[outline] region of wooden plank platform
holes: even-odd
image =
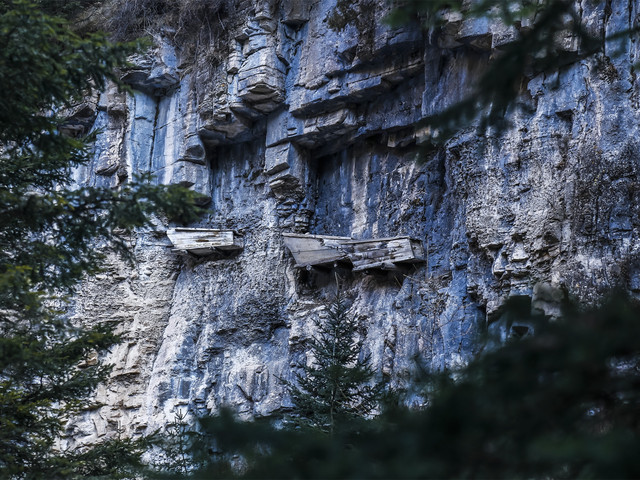
[[[285,245],[291,252],[296,262],[296,267],[319,266],[331,266],[337,262],[350,263],[354,271],[363,271],[373,269],[380,269],[389,270],[398,269],[398,265],[425,262],[422,241],[405,236],[375,239],[355,240],[349,237],[341,237],[301,234],[284,233],[283,236]]]
[[[304,234],[282,233],[285,245],[293,255],[298,267],[333,265],[335,262],[347,260],[347,253],[342,247],[342,243],[353,239],[346,237],[325,236]]]
[[[224,230],[197,228],[174,228],[166,231],[168,236],[173,245],[173,252],[203,256],[209,255],[218,252],[224,253],[238,251],[243,249],[244,245],[243,236],[232,230]]]
[[[350,256],[353,266],[353,271],[361,271],[374,268],[389,269],[395,269],[397,264],[406,263],[416,263],[424,261],[424,253],[422,243],[418,240],[407,237],[393,237],[395,238],[375,239],[367,241],[357,241],[350,244],[355,249]]]

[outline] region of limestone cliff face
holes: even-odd
[[[85,283],[72,312],[77,320],[119,320],[125,340],[107,357],[115,366],[111,381],[99,389],[98,400],[105,405],[85,415],[76,426],[75,441],[86,442],[122,428],[129,434],[152,431],[173,419],[176,407],[196,414],[213,413],[227,404],[246,416],[267,414],[289,404],[280,379],[291,379],[296,368],[309,360],[306,345],[313,332],[312,319],[322,314],[322,300],[332,296],[338,278],[360,324],[363,349],[382,376],[401,383],[417,354],[434,368],[465,362],[474,352],[478,333],[488,328],[500,329],[499,307],[509,295],[531,298],[532,307],[553,315],[565,292],[592,301],[605,288],[620,284],[634,292],[640,292],[639,194],[640,88],[632,65],[638,60],[638,46],[630,40],[619,57],[579,60],[553,75],[532,77],[522,94],[533,112],[515,117],[512,127],[499,135],[462,132],[444,147],[425,153],[420,147],[419,119],[460,99],[486,59],[515,33],[481,21],[452,21],[440,36],[427,35],[414,27],[392,29],[375,20],[386,14],[386,2],[365,2],[359,21],[336,33],[325,22],[336,0],[267,0],[240,3],[224,33],[225,50],[213,62],[210,55],[193,56],[174,43],[170,32],[156,35],[156,46],[124,77],[135,89],[132,95],[109,90],[80,112],[102,129],[91,166],[77,173],[78,182],[117,186],[137,172],[153,172],[159,182],[186,184],[210,198],[209,212],[195,227],[234,229],[244,235],[245,247],[238,255],[198,259],[172,254],[165,231],[172,226],[158,218],[154,228],[138,232],[131,240],[134,265],[114,259],[105,273]],[[344,267],[329,271],[297,269],[281,238],[283,231],[366,238],[407,235],[423,240],[428,261],[398,273],[354,273]],[[594,31],[609,34],[635,25],[639,4],[614,0],[593,11],[582,8],[583,21]]]

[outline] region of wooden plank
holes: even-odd
[[[353,272],[363,271],[376,269],[391,270],[399,270],[392,262],[384,261],[375,261],[377,262],[364,263],[360,265],[356,266],[354,264]]]
[[[347,255],[341,245],[342,242],[351,239],[348,237],[342,237],[296,234],[283,234],[284,243],[293,255],[296,262],[296,266],[303,267],[317,265],[331,264],[337,261],[342,261],[346,259]]]
[[[291,252],[296,262],[296,266],[301,267],[317,265],[330,265],[337,261],[346,262],[351,262],[354,271],[359,271],[377,268],[386,269],[397,269],[396,263],[414,263],[424,261],[424,252],[421,241],[405,236],[363,240],[357,240],[347,237],[284,233],[283,236],[285,245]]]
[[[418,240],[414,239],[411,239],[411,246],[415,259],[421,262],[425,261],[424,247],[422,242]]]
[[[376,268],[390,268],[397,263],[412,263],[424,261],[421,257],[415,255],[421,251],[416,247],[417,252],[414,251],[413,244],[418,241],[413,241],[408,237],[398,237],[396,238],[380,240],[374,239],[367,242],[360,242],[354,246],[356,251],[350,257],[354,266],[353,271],[359,271]]]
[[[167,234],[171,241],[175,243],[183,243],[210,242],[231,243],[233,242],[234,232],[230,230],[184,229],[169,229]]]
[[[231,243],[222,245],[217,245],[216,248],[223,251],[233,251],[242,250],[244,247],[244,240],[242,236],[237,236],[235,232]]]
[[[314,239],[322,241],[334,240],[338,240],[346,242],[355,242],[351,237],[337,236],[320,235],[308,234],[304,234],[290,233],[286,232],[281,234],[285,238],[306,240],[309,239]]]
[[[392,262],[393,256],[402,256],[402,245],[396,245],[391,242],[382,242],[373,241],[365,243],[360,243],[355,246],[355,251],[351,256],[352,262],[354,266],[354,271],[358,271],[369,268],[377,268],[382,266],[386,263]]]
[[[353,239],[350,239],[347,243],[356,245],[357,244],[365,244],[375,242],[385,242],[397,240],[402,240],[407,239],[411,240],[411,238],[407,236],[399,236],[397,237],[386,237],[374,239],[361,239],[357,240]]]
[[[186,254],[191,254],[199,256],[203,256],[212,254],[218,251],[215,247],[209,248],[175,248],[171,251],[175,253]]]
[[[167,235],[171,241],[174,247],[173,251],[180,252],[188,252],[197,255],[208,255],[217,251],[235,251],[240,250],[244,247],[243,237],[233,230],[204,229],[196,228],[176,228],[167,230]]]

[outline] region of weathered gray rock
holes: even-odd
[[[211,413],[228,404],[246,416],[267,414],[289,404],[281,379],[292,379],[297,368],[309,361],[307,347],[315,319],[339,282],[361,327],[363,354],[370,355],[375,368],[394,385],[406,380],[417,354],[433,368],[464,364],[478,347],[477,335],[489,327],[505,337],[511,334],[499,310],[507,297],[520,296],[536,311],[556,317],[559,303],[568,294],[592,302],[606,289],[618,284],[640,293],[639,87],[633,67],[638,58],[637,43],[625,41],[622,56],[579,60],[556,73],[531,77],[524,93],[534,113],[515,113],[510,127],[502,133],[463,131],[444,147],[424,153],[419,119],[448,107],[469,93],[469,80],[481,74],[491,53],[516,34],[496,23],[453,19],[438,39],[411,28],[393,30],[380,24],[349,25],[339,33],[328,29],[325,20],[335,3],[329,0],[303,2],[260,2],[229,36],[228,58],[212,66],[203,54],[195,61],[180,57],[165,38],[128,78],[138,91],[128,97],[108,89],[97,104],[95,126],[102,128],[93,164],[75,173],[77,181],[114,186],[140,172],[154,172],[158,182],[186,184],[211,198],[209,213],[195,227],[229,229],[244,234],[245,248],[236,257],[184,258],[171,254],[163,222],[131,239],[136,261],[133,267],[113,258],[106,273],[88,281],[79,294],[73,312],[76,319],[119,320],[125,341],[106,358],[116,365],[111,380],[99,389],[98,400],[106,405],[80,418],[73,441],[88,442],[122,428],[129,434],[153,431],[171,421],[177,407],[195,414]],[[406,235],[423,240],[427,262],[398,273],[367,275],[346,270],[297,270],[281,239],[282,231],[370,238]],[[626,28],[638,12],[636,2],[612,2],[610,14],[584,5],[583,22],[592,31],[611,33]],[[378,1],[375,16],[388,8]]]

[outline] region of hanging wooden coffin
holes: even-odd
[[[349,237],[342,237],[287,233],[283,235],[285,245],[291,252],[296,262],[296,267],[319,266],[331,266],[337,262],[350,263],[354,271],[360,271],[372,269],[397,269],[398,264],[406,264],[423,262],[425,258],[423,246],[421,241],[407,236],[362,240],[355,240]]]
[[[349,237],[345,237],[314,235],[305,234],[283,233],[284,243],[293,255],[298,267],[317,266],[330,266],[337,262],[347,260],[347,251],[342,247],[343,242],[351,240]]]
[[[176,228],[167,230],[167,234],[173,245],[172,251],[179,253],[203,256],[218,252],[232,252],[242,250],[244,245],[243,237],[233,230],[224,230],[197,228]]]

